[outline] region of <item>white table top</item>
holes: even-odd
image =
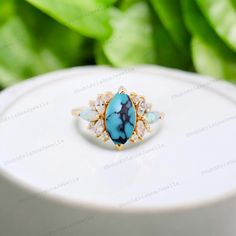
[[[178,71],[165,69],[154,66],[145,66],[118,70],[102,67],[89,67],[75,68],[45,75],[13,87],[0,94],[0,166],[3,173],[11,179],[37,193],[49,195],[53,197],[75,202],[110,207],[149,208],[170,208],[205,203],[221,198],[236,191],[236,150],[235,146],[236,134],[236,87],[225,82]],[[85,129],[86,123],[76,123],[70,112],[72,108],[85,105],[98,94],[109,90],[115,92],[123,84],[130,92],[135,91],[146,96],[147,100],[153,103],[153,109],[166,112],[166,118],[161,128],[151,136],[141,145],[129,147],[123,152],[114,151],[111,144],[102,144]],[[25,200],[34,196],[29,194]]]

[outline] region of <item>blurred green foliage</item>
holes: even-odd
[[[140,64],[156,64],[189,71],[196,71],[200,73],[236,82],[236,0],[128,0],[0,0],[0,88],[4,88],[27,78],[53,70],[80,65],[95,64],[110,65],[119,67]]]

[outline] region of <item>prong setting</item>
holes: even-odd
[[[115,145],[116,150],[120,151],[124,150],[124,144],[119,144]]]
[[[73,109],[71,113],[72,113],[73,116],[78,117],[80,116],[81,110],[82,109]]]
[[[165,117],[165,113],[161,112],[160,114],[161,116],[162,121]]]
[[[123,94],[121,93],[126,94],[127,92],[127,91],[125,87],[123,86],[121,86],[118,91],[118,93]]]

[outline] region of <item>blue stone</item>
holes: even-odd
[[[149,112],[144,115],[146,116],[144,116],[149,124],[153,124],[154,123],[160,119],[161,119],[161,113],[159,112]]]
[[[117,93],[112,99],[108,105],[106,112],[106,128],[114,144],[125,144],[129,139],[131,137],[135,127],[136,121],[136,112],[133,104],[131,100],[127,94],[120,93],[122,94]]]

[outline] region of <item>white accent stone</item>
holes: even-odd
[[[105,129],[104,119],[103,121],[103,119],[99,119],[94,126],[93,129],[94,132],[98,137],[101,136]]]
[[[131,142],[135,143],[139,141],[139,136],[135,133],[137,132],[134,132],[130,139]]]
[[[95,101],[90,101],[89,104],[89,108],[90,106],[91,110],[94,110],[95,112],[96,108],[95,105]]]
[[[144,122],[145,127],[148,132],[151,132],[151,129],[150,125],[147,120],[142,121]]]
[[[140,121],[137,122],[137,124],[136,131],[139,138],[143,138],[144,137],[146,128],[145,127],[144,122],[140,120]]]
[[[145,99],[142,98],[139,102],[138,107],[138,116],[143,116],[146,110],[147,106]]]
[[[141,99],[139,95],[133,94],[131,97],[134,104],[137,105],[139,103],[140,99]]]
[[[109,133],[108,135],[107,131],[104,131],[101,136],[102,140],[105,142],[109,140],[110,138]]]
[[[97,100],[95,102],[95,107],[97,111],[99,114],[103,114],[105,111],[105,102],[104,95],[99,95],[101,96],[98,96]]]
[[[92,121],[90,123],[89,121],[88,129],[93,129],[95,125],[96,122]]]
[[[146,108],[146,112],[150,112],[152,108],[152,104],[151,103],[147,103]]]
[[[110,92],[107,92],[104,97],[104,99],[105,103],[109,103],[113,96],[114,95]]]

